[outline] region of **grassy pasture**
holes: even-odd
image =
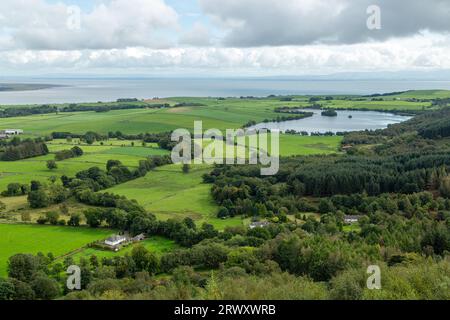
[[[167,154],[167,151],[158,148],[154,145],[150,144],[146,147],[142,147],[137,141],[133,148],[130,141],[126,142],[113,140],[106,142],[103,146],[97,143],[91,146],[85,145],[80,145],[84,152],[83,156],[77,158],[73,158],[57,162],[58,168],[54,170],[48,170],[45,163],[49,160],[54,159],[54,153],[61,150],[68,149],[79,144],[70,144],[66,143],[61,140],[56,140],[49,143],[48,146],[51,153],[45,156],[11,162],[0,162],[0,191],[4,191],[9,183],[17,182],[26,184],[33,180],[38,180],[46,183],[50,177],[55,176],[58,178],[63,175],[73,176],[78,172],[96,166],[103,168],[109,159],[119,160],[125,165],[131,167],[136,167],[139,161],[149,156]],[[126,146],[119,146],[126,143]]]
[[[51,252],[57,257],[75,250],[97,240],[101,240],[113,234],[112,230],[82,228],[60,227],[33,225],[0,224],[0,276],[5,276],[7,272],[7,262],[9,257],[15,254],[20,253],[36,254],[40,252],[46,253]]]
[[[338,136],[299,136],[295,135],[282,134],[280,137],[280,156],[306,155],[331,154],[338,153],[339,147],[343,138]]]
[[[113,193],[123,195],[131,199],[135,199],[149,211],[155,214],[159,219],[166,220],[170,218],[183,218],[189,216],[195,220],[204,222],[218,219],[214,217],[217,211],[217,207],[210,194],[210,185],[202,184],[202,175],[208,173],[212,168],[208,166],[193,166],[188,174],[183,174],[180,165],[172,165],[158,168],[154,171],[150,172],[144,177],[116,186],[108,190]]]
[[[149,172],[146,176],[114,187],[107,191],[128,197],[130,199],[135,199],[150,212],[154,213],[158,219],[165,220],[172,218],[179,218],[190,217],[200,224],[204,222],[212,224],[218,229],[222,229],[226,226],[235,226],[243,224],[243,219],[237,217],[232,219],[222,220],[216,217],[218,207],[212,198],[210,191],[211,186],[203,183],[202,175],[210,172],[211,167],[206,165],[192,166],[190,172],[186,174],[182,173],[180,165],[171,165],[156,169],[155,171]]]
[[[325,154],[333,154],[339,152],[339,147],[342,141],[343,137],[337,136],[304,136],[284,134],[280,134],[279,139],[279,148],[280,156],[310,155]],[[238,144],[238,145],[234,147],[234,153],[235,157],[244,158],[248,159],[251,152],[253,152],[250,147],[249,137],[245,138],[245,145]],[[213,142],[210,140],[204,139],[202,144],[204,149]],[[269,153],[271,152],[271,139],[269,134],[267,145]],[[223,148],[223,155],[226,155],[226,144],[224,141]],[[194,140],[198,144],[198,140]]]
[[[85,112],[31,116],[14,118],[2,119],[3,127],[23,128],[26,133],[39,134],[49,134],[55,131],[67,131],[75,133],[84,133],[87,131],[94,131],[106,134],[112,128],[116,131],[121,131],[125,133],[161,132],[174,130],[178,128],[183,128],[192,129],[195,120],[203,120],[205,127],[222,129],[239,127],[250,120],[258,120],[262,120],[267,116],[273,118],[273,112],[269,111],[263,112],[265,117],[255,115],[256,119],[253,117],[252,113],[239,113],[236,108],[227,111],[225,106],[221,108],[212,106],[195,107],[155,110],[125,110],[111,111],[107,113]],[[258,108],[254,106],[250,108],[254,110]]]
[[[326,108],[347,109],[363,109],[372,111],[383,110],[408,111],[419,111],[424,110],[431,109],[431,102],[411,102],[400,100],[378,101],[358,101],[336,100],[331,101],[323,101],[319,102]]]
[[[450,98],[450,90],[411,90],[413,91],[408,91],[397,95],[391,96],[390,95],[391,98],[408,99],[425,99]]]

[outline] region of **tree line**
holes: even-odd
[[[45,155],[49,153],[48,147],[42,139],[39,138],[34,140],[30,139],[22,140],[15,140],[15,142],[8,145],[1,150],[0,151],[0,161],[15,161],[35,157]]]
[[[168,104],[144,104],[133,101],[119,101],[115,103],[81,104],[57,105],[45,105],[21,107],[7,108],[0,110],[0,118],[5,118],[27,116],[41,114],[46,114],[64,112],[62,113],[71,112],[86,112],[90,111],[101,112],[105,112],[117,110],[142,109],[151,108],[167,108],[171,106]]]

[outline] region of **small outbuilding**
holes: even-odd
[[[146,236],[145,238],[145,234],[140,234],[136,236],[131,239],[131,241],[136,242],[140,242],[144,240],[145,240]]]

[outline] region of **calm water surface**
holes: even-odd
[[[329,132],[341,132],[358,131],[367,129],[370,130],[383,129],[388,127],[388,125],[402,122],[410,119],[411,117],[397,115],[389,113],[369,111],[337,111],[338,115],[337,117],[330,117],[322,116],[320,110],[301,110],[308,112],[314,112],[313,117],[298,120],[279,122],[262,123],[251,127],[255,129],[260,129],[264,128],[269,129],[277,129],[283,132],[288,130],[303,131],[310,133],[318,132],[322,133]]]

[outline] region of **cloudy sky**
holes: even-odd
[[[342,72],[403,71],[424,71],[450,69],[450,0],[176,0],[0,0],[0,74],[7,75],[77,74],[214,75],[288,75],[325,74]],[[380,23],[381,29],[367,28],[368,19],[373,27]],[[378,17],[376,7],[381,10]]]

